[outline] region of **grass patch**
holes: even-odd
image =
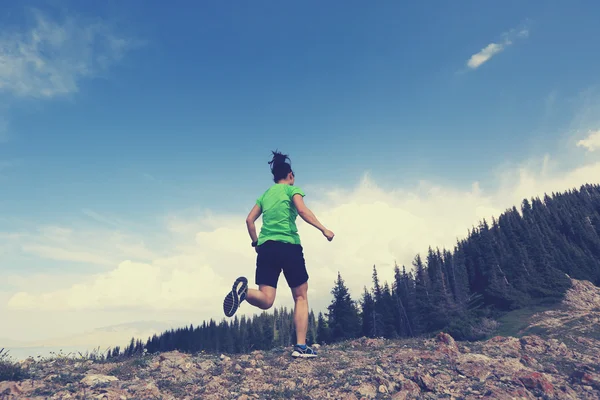
[[[289,400],[287,399],[304,400],[308,400],[312,398],[305,392],[307,391],[303,388],[297,388],[293,389],[286,387],[278,388],[274,389],[264,392],[265,398],[272,399],[282,399]]]
[[[509,336],[520,337],[524,335],[524,330],[529,327],[530,319],[534,314],[554,309],[556,309],[556,304],[551,304],[540,302],[540,303],[519,309],[511,311],[497,318],[497,320],[500,324],[497,330],[497,335],[504,336]]]
[[[131,362],[125,362],[118,364],[108,372],[108,374],[116,377],[121,380],[128,380],[133,379],[138,371],[139,367],[137,367]]]
[[[520,332],[521,336],[530,335],[534,335],[543,336],[547,334],[549,330],[545,328],[540,326],[533,326],[525,329]]]
[[[11,359],[7,351],[3,347],[0,351],[0,381],[21,381],[25,379],[29,378],[29,373],[18,364]]]
[[[162,379],[157,382],[157,387],[162,391],[167,391],[171,394],[177,398],[183,398],[187,395],[189,395],[189,392],[187,388],[188,384],[180,382],[175,382],[168,379]]]
[[[40,387],[42,388],[37,388],[31,393],[35,396],[40,396],[46,398],[55,394],[55,391],[48,387]]]
[[[80,380],[84,378],[85,375],[81,374],[63,373],[61,373],[51,378],[51,382],[64,386],[71,384],[75,384],[79,382]]]

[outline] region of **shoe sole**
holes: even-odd
[[[234,283],[230,292],[226,296],[223,302],[223,310],[226,316],[229,317],[233,316],[239,307],[240,302],[237,285],[242,282],[241,292],[245,291],[247,284],[247,279],[243,277],[239,277]]]
[[[294,358],[315,358],[318,356],[315,354],[306,354],[294,352],[292,354],[293,359]]]

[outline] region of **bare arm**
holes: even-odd
[[[306,222],[318,229],[331,241],[333,238],[334,234],[323,225],[320,222],[314,214],[305,204],[301,195],[295,194],[292,199],[295,206],[298,211],[299,216]]]
[[[256,204],[254,206],[248,215],[246,219],[246,223],[248,231],[249,234],[252,241],[253,242],[257,242],[258,238],[256,231],[255,222],[258,219],[262,212],[261,208]]]

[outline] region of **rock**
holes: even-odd
[[[376,388],[372,385],[367,383],[363,383],[358,389],[358,392],[363,396],[367,397],[368,398],[374,398],[377,396],[377,392]]]
[[[498,357],[499,356],[504,357],[508,356],[510,357],[519,358],[521,354],[521,345],[519,339],[514,337],[507,337],[495,336],[486,341],[483,345],[482,352],[487,355],[494,357]]]
[[[539,354],[543,353],[546,349],[546,345],[544,340],[540,337],[536,335],[531,335],[529,336],[525,336],[520,339],[521,345],[524,351],[531,353]]]
[[[380,385],[378,389],[379,393],[380,393],[384,394],[388,392],[388,390],[386,386],[384,385]]]
[[[139,381],[128,387],[129,392],[135,393],[137,398],[158,398],[162,395],[158,387],[154,381],[147,382],[145,381]]]
[[[188,355],[175,350],[176,351],[172,351],[164,353],[160,353],[159,356],[159,360],[161,363],[164,362],[170,362],[174,364],[178,364],[188,359],[189,357]]]
[[[124,391],[123,390],[115,389],[117,390],[109,389],[105,389],[106,391],[94,397],[98,400],[125,400],[128,398]],[[67,398],[63,396],[62,396],[61,398]]]
[[[589,311],[596,310],[596,311],[600,309],[600,289],[591,282],[571,279],[572,285],[571,289],[566,292],[563,304],[572,309],[577,310],[585,310]]]
[[[551,374],[559,374],[559,372],[555,366],[553,365],[547,365],[546,367],[545,365],[543,372],[545,372]]]
[[[545,395],[549,396],[554,394],[554,387],[544,374],[537,372],[524,371],[526,372],[521,373],[518,378],[523,384],[527,389],[533,390],[538,389]]]
[[[521,363],[533,369],[538,370],[542,370],[543,368],[539,363],[534,357],[528,355],[524,355],[521,359]]]
[[[11,396],[17,396],[23,393],[19,383],[10,381],[1,381],[0,384],[0,398],[4,398],[6,395],[9,399],[10,397]]]
[[[576,371],[570,376],[571,380],[575,381],[581,384],[590,386],[600,391],[600,375],[592,372],[586,371]]]
[[[80,382],[85,385],[91,387],[95,386],[99,384],[108,383],[120,380],[116,377],[107,375],[91,374],[89,374],[82,378]]]
[[[454,339],[448,333],[440,332],[436,337],[437,343],[438,343],[437,347],[437,351],[438,351],[444,354],[451,355],[458,355],[460,352],[458,348]]]
[[[403,390],[398,392],[397,392],[392,396],[392,400],[405,400],[407,399],[409,394],[408,393],[408,392]]]
[[[199,368],[204,371],[208,371],[215,367],[216,365],[213,361],[207,360],[205,361],[204,361],[199,364],[198,365]]]
[[[403,379],[400,383],[400,391],[393,396],[394,399],[418,398],[421,392],[420,387],[416,383],[412,381],[407,379]]]
[[[421,374],[417,372],[415,372],[413,378],[413,379],[419,386],[422,390],[434,392],[436,388],[435,387],[435,382],[433,378],[429,375],[427,374]]]
[[[491,359],[485,355],[473,353],[464,354],[459,357],[457,361],[456,368],[458,372],[468,377],[476,378],[480,381],[485,381],[490,374],[490,367]]]
[[[313,344],[312,347],[313,349],[318,350],[321,346],[318,344]]]

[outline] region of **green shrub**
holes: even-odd
[[[7,352],[3,347],[0,351],[0,381],[20,381],[28,378],[29,374],[17,363],[11,360]]]
[[[482,318],[462,320],[454,319],[445,329],[445,331],[457,340],[466,341],[475,341],[484,340],[488,338],[497,331],[499,324],[496,320],[485,317]]]

